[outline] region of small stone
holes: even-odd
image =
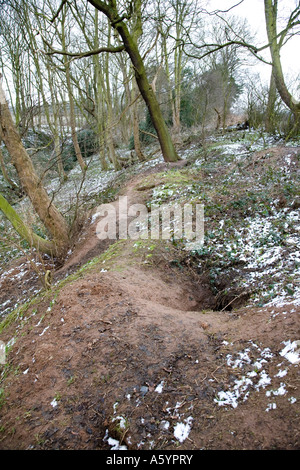
[[[147,386],[141,386],[140,388],[140,392],[142,396],[145,396],[149,389]]]

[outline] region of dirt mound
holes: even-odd
[[[281,352],[298,339],[299,317],[295,307],[264,309],[243,309],[232,312],[200,311],[199,301],[207,296],[205,288],[191,283],[184,273],[167,265],[157,267],[133,264],[128,258],[128,267],[116,271],[103,269],[104,262],[99,263],[88,273],[61,288],[59,292],[29,309],[19,322],[18,334],[9,363],[10,370],[3,393],[4,402],[0,411],[2,431],[0,449],[110,449],[119,443],[129,449],[296,449],[298,445],[299,396],[296,388],[299,380],[298,359],[284,357]],[[3,340],[10,341],[16,325],[3,331]]]

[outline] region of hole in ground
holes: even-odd
[[[194,310],[201,310],[207,308],[216,311],[231,311],[235,309],[240,308],[246,305],[252,293],[237,286],[237,276],[236,271],[223,273],[220,270],[217,277],[211,275],[211,270],[202,271],[203,259],[203,255],[200,256],[196,254],[190,255],[182,264],[188,266],[191,277],[191,279],[197,279],[197,284],[201,286],[194,295],[197,300],[197,306]],[[203,305],[203,293],[205,298],[205,307]]]
[[[250,294],[242,291],[238,293],[236,292],[226,292],[226,288],[225,291],[221,291],[216,295],[215,300],[215,305],[214,310],[219,311],[231,311],[234,309],[239,308],[245,305],[249,299]]]

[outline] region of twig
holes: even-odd
[[[112,322],[111,321],[107,321],[102,319],[100,321],[104,322],[104,323],[112,325]]]
[[[158,136],[154,134],[140,129],[140,132],[144,134],[146,134],[155,138],[158,139]]]
[[[248,292],[246,291],[244,291],[238,295],[231,300],[227,305],[220,310],[221,313],[223,311],[236,300],[243,295],[247,294]]]

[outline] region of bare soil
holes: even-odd
[[[214,311],[215,301],[207,281],[184,267],[172,263],[173,253],[158,246],[150,257],[146,248],[134,251],[132,241],[117,244],[110,257],[103,259],[58,289],[54,287],[1,332],[1,341],[8,342],[14,337],[16,341],[9,354],[8,361],[9,368],[2,386],[0,417],[0,449],[41,449],[45,450],[92,449],[104,450],[112,448],[107,436],[114,438],[129,449],[189,450],[210,449],[238,450],[243,449],[279,449],[294,450],[299,448],[299,367],[280,355],[286,341],[299,341],[299,307],[292,305],[268,308],[250,308],[245,305],[231,311]],[[262,367],[273,382],[268,386],[249,386],[249,395],[240,397],[237,407],[229,405],[221,406],[217,399],[219,392],[229,390],[251,370],[261,351],[267,348],[272,352],[272,359],[266,359]],[[96,222],[86,225],[81,240],[64,266],[57,271],[55,281],[76,270],[90,259],[105,252],[109,243],[98,240],[95,234]],[[131,202],[142,202],[147,196],[147,192],[137,191],[138,177],[123,190]],[[246,348],[251,361],[246,368],[234,367],[227,357],[238,358]],[[181,441],[174,432],[180,423],[191,431]],[[283,381],[285,385],[285,394],[276,393]],[[280,368],[287,371],[286,377],[277,376]]]

